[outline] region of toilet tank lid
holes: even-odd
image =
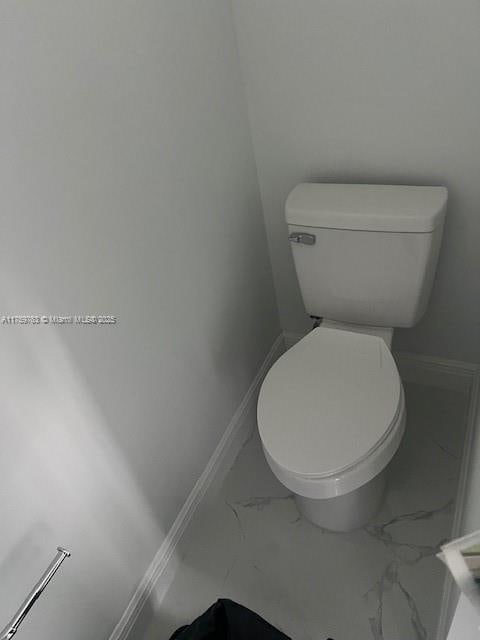
[[[429,233],[444,222],[448,191],[441,186],[372,185],[366,184],[302,183],[292,190],[287,198],[285,208],[287,224],[322,228],[411,233]]]

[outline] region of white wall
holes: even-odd
[[[290,331],[303,331],[309,326],[298,290],[283,217],[283,204],[290,189],[300,181],[330,181],[429,184],[444,184],[449,188],[450,198],[445,238],[430,308],[424,320],[413,330],[398,332],[394,345],[399,349],[472,361],[480,361],[480,253],[478,246],[480,235],[480,3],[476,0],[334,0],[233,0],[242,63],[247,89],[256,156],[277,294],[283,327]]]
[[[71,548],[73,554],[20,630],[23,640],[107,638],[232,416],[279,329],[252,148],[229,4],[223,0],[44,0],[2,1],[0,7],[0,212],[0,314],[115,314],[119,319],[116,327],[32,326],[0,326],[0,466],[1,472],[0,625],[6,622],[60,543]]]

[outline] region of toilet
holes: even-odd
[[[388,466],[399,446],[405,430],[406,412],[402,383],[390,349],[394,327],[413,327],[424,314],[430,294],[440,247],[447,202],[447,190],[443,187],[303,183],[296,186],[287,198],[285,209],[294,262],[305,307],[317,326],[285,353],[270,369],[261,387],[257,407],[258,428],[266,460],[278,480],[293,493],[299,512],[314,524],[326,529],[345,532],[364,526],[373,518],[381,506],[385,490]]]

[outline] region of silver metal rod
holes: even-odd
[[[62,547],[58,547],[56,555],[43,574],[20,607],[15,615],[7,625],[0,633],[0,640],[10,640],[16,633],[19,627],[32,607],[40,596],[66,557],[70,557],[71,553]]]

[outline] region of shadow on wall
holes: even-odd
[[[1,324],[0,329],[0,351],[2,355],[0,374],[1,401],[0,405],[1,439],[0,445],[2,537],[0,552],[0,574],[3,587],[0,603],[0,627],[7,623],[54,554],[57,544],[68,546],[72,554],[22,627],[22,639],[48,637],[58,625],[58,619],[69,628],[68,638],[84,638],[86,629],[97,628],[97,638],[106,637],[118,620],[131,594],[165,535],[159,528],[148,504],[132,477],[127,461],[119,451],[100,412],[59,336],[59,327]],[[1,309],[36,309],[41,314],[43,306],[31,296],[7,288],[3,279]]]

